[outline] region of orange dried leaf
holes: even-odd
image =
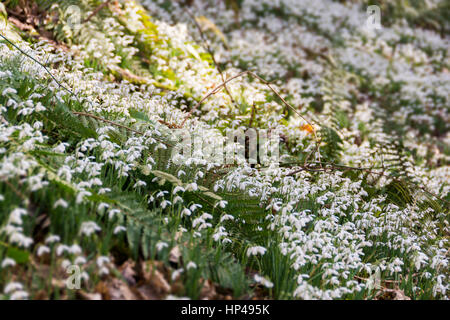
[[[312,134],[313,132],[314,134],[314,128],[309,124],[305,124],[301,126],[300,129],[304,131],[307,131]]]

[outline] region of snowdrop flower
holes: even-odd
[[[196,191],[198,190],[198,186],[197,183],[193,182],[188,184],[187,183],[185,190],[188,191]]]
[[[108,275],[109,273],[109,269],[106,267],[101,267],[99,271],[99,275],[101,276]]]
[[[100,231],[101,229],[95,222],[91,221],[86,221],[88,222],[83,222],[80,228],[80,234],[84,235],[89,236],[96,232]]]
[[[182,268],[178,269],[174,271],[173,272],[171,276],[172,281],[178,280],[177,279],[181,274],[182,272],[183,274],[184,270],[185,269]]]
[[[4,293],[7,294],[8,294],[15,291],[21,290],[23,289],[23,285],[21,283],[15,282],[9,282],[4,288]]]
[[[110,210],[109,210],[108,214],[108,218],[111,219],[113,219],[115,215],[121,214],[119,213],[122,212],[118,209],[112,209]]]
[[[188,270],[192,268],[195,269],[197,268],[197,265],[193,262],[191,261],[187,264],[186,269]]]
[[[262,255],[264,255],[267,250],[266,248],[259,246],[255,246],[247,249],[247,256],[250,257],[251,255],[255,256],[259,254]]]
[[[121,232],[126,231],[126,228],[123,226],[116,226],[113,233],[116,234],[117,234]]]
[[[85,197],[88,196],[92,195],[92,193],[88,191],[80,191],[77,195],[76,200],[76,204],[81,204],[84,200]]]
[[[168,244],[166,242],[158,241],[156,245],[156,247],[158,252],[162,250],[163,249],[168,247]]]
[[[37,249],[37,256],[39,256],[39,257],[45,254],[50,253],[50,248],[48,246],[42,245]]]
[[[59,257],[60,256],[65,252],[68,252],[69,251],[69,247],[68,246],[63,244],[59,244],[56,248],[56,253]]]
[[[72,254],[76,255],[81,253],[82,251],[81,247],[79,245],[75,244],[70,247],[69,247],[68,251]]]
[[[11,266],[12,267],[16,265],[16,264],[15,260],[14,260],[10,258],[6,258],[2,260],[1,266],[2,268],[6,268]]]
[[[68,203],[63,199],[60,199],[56,201],[55,202],[53,206],[53,208],[57,208],[59,207],[66,208],[68,207]]]
[[[164,209],[169,205],[171,205],[171,202],[167,200],[163,200],[160,205],[161,205],[161,208]]]
[[[17,94],[17,91],[13,88],[7,88],[3,90],[2,95],[5,96],[11,94]]]
[[[10,213],[9,222],[10,223],[14,223],[18,225],[21,225],[22,223],[22,216],[27,214],[27,212],[25,209],[21,208],[16,208]]]
[[[220,200],[216,205],[217,207],[217,204],[220,208],[224,209],[228,203],[228,202],[224,200]]]
[[[184,201],[183,198],[179,196],[175,196],[173,202],[174,205],[180,202],[181,203],[185,202]]]
[[[109,263],[110,261],[111,260],[107,257],[105,256],[101,256],[99,257],[98,257],[96,262],[98,266],[99,267],[105,266],[104,265],[105,263]]]
[[[185,208],[181,211],[181,215],[182,217],[185,216],[189,216],[193,213],[187,208]]]
[[[146,183],[146,182],[139,180],[134,184],[133,188],[136,188],[148,185]]]
[[[74,264],[79,265],[84,265],[87,261],[85,257],[79,256],[74,260]]]
[[[221,223],[228,220],[234,220],[234,216],[227,214],[226,214],[222,216],[220,220]]]
[[[257,274],[255,274],[254,278],[255,282],[259,283],[268,288],[272,288],[273,287],[273,283],[265,278]]]
[[[29,237],[27,237],[22,234],[18,232],[14,232],[14,233],[10,235],[9,241],[12,243],[15,243],[22,247],[27,248],[33,243],[33,239]]]
[[[59,146],[54,147],[53,150],[54,152],[59,153],[64,153],[67,146],[68,148],[69,144],[64,142],[61,143],[57,145]]]
[[[202,208],[203,207],[199,204],[192,204],[189,208],[191,212],[196,212],[194,211],[198,208]]]
[[[172,192],[174,195],[179,192],[185,192],[185,189],[184,188],[180,186],[176,186],[173,190],[173,192]]]
[[[60,237],[57,235],[50,235],[46,238],[45,242],[48,244],[49,244],[53,243],[58,242],[60,241]]]
[[[104,211],[105,209],[109,208],[109,204],[102,202],[98,205],[97,210],[100,213]]]
[[[23,291],[15,291],[10,297],[11,300],[23,300],[28,299],[29,295],[27,292]]]

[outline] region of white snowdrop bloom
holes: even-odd
[[[185,192],[185,189],[181,186],[176,186],[173,190],[173,192],[172,192],[174,195],[179,192]]]
[[[201,223],[205,223],[205,220],[203,218],[199,217],[195,219],[194,219],[192,223],[192,227],[194,228],[198,225],[203,224]]]
[[[181,211],[181,215],[182,217],[185,216],[189,216],[193,213],[187,208],[185,208]]]
[[[165,196],[166,193],[167,195],[168,191],[160,191],[156,194],[156,198],[160,198]]]
[[[217,230],[213,235],[213,237],[214,241],[218,241],[223,237],[225,237],[229,234],[226,232],[224,227],[220,226],[220,228],[219,226]]]
[[[205,212],[201,215],[201,219],[202,218],[205,220],[212,219],[213,217],[212,215],[206,212]]]
[[[99,188],[98,194],[105,194],[111,191],[111,189],[109,188],[101,188],[100,190]]]
[[[196,238],[201,238],[202,236],[202,234],[200,232],[196,231],[193,233],[193,237]]]
[[[198,186],[197,183],[193,182],[188,184],[187,183],[185,190],[188,191],[196,191],[198,190]]]
[[[80,204],[85,200],[83,199],[87,196],[91,196],[92,194],[91,192],[87,191],[81,191],[77,194],[76,199],[76,204]]]
[[[6,268],[11,266],[12,267],[16,265],[16,264],[15,260],[14,260],[10,258],[4,258],[1,264],[2,269],[3,268]]]
[[[259,283],[268,288],[272,288],[273,287],[273,283],[265,278],[257,274],[255,274],[254,277],[255,282]]]
[[[74,264],[79,265],[83,265],[87,262],[86,258],[82,256],[78,256],[74,261]]]
[[[17,94],[17,91],[13,88],[7,88],[3,90],[2,95],[5,96],[11,94]]]
[[[12,293],[10,297],[11,300],[24,300],[28,299],[29,295],[26,291],[16,291]]]
[[[428,261],[428,257],[423,253],[422,252],[418,252],[414,260],[414,264],[416,268],[416,270],[420,270],[422,265],[426,265]]]
[[[61,143],[60,143],[55,147],[53,149],[54,152],[60,153],[64,153],[66,149],[69,145],[68,143],[63,142]]]
[[[162,250],[163,249],[168,247],[168,244],[166,242],[158,241],[156,245],[156,247],[158,252]]]
[[[221,200],[218,202],[218,206],[223,209],[225,208],[228,203],[228,202],[224,200]]]
[[[40,245],[38,249],[37,250],[37,256],[39,256],[39,257],[45,254],[46,254],[50,253],[50,249],[49,247],[44,245]]]
[[[15,232],[10,235],[9,240],[12,244],[13,243],[17,244],[22,247],[27,248],[33,243],[33,239],[29,237],[24,236],[23,234],[18,232]]]
[[[198,208],[202,208],[203,207],[199,204],[192,204],[189,208],[191,212],[196,212],[194,211]]]
[[[247,255],[248,257],[252,255],[253,256],[260,255],[264,255],[267,250],[266,248],[259,246],[255,246],[253,247],[249,247],[247,250]]]
[[[75,244],[71,246],[70,246],[68,250],[70,253],[76,255],[81,254],[82,250],[80,246],[76,244]]]
[[[106,209],[109,208],[109,204],[102,202],[98,205],[97,210],[100,214],[101,213]]]
[[[21,283],[17,282],[10,282],[4,287],[4,291],[2,291],[6,294],[12,293],[12,292],[21,290],[23,289],[23,285]]]
[[[67,208],[68,206],[68,202],[63,199],[59,199],[54,203],[53,208],[59,208],[57,207]]]
[[[165,209],[166,207],[171,205],[171,202],[167,200],[163,200],[160,205],[162,209]]]
[[[21,225],[22,223],[22,216],[27,214],[27,212],[25,209],[21,208],[16,208],[10,213],[9,222],[10,223],[14,223],[18,225]]]
[[[184,202],[183,198],[179,196],[175,196],[173,200],[173,203],[174,205],[178,203],[182,203]]]
[[[56,248],[56,253],[59,257],[60,256],[65,252],[69,252],[69,246],[63,244],[59,244]]]
[[[108,275],[109,273],[109,269],[106,267],[101,267],[99,271],[99,275],[101,276]]]
[[[45,242],[48,244],[49,244],[53,243],[58,242],[60,241],[60,237],[57,235],[50,235],[46,238]]]
[[[139,180],[134,184],[133,188],[136,188],[144,186],[148,185],[145,183],[147,182],[141,181],[143,180]]]
[[[90,278],[87,272],[83,271],[80,275],[80,278],[85,281],[87,282],[89,279]]]
[[[225,244],[232,243],[232,240],[228,238],[224,238],[222,241],[222,244]]]
[[[1,193],[0,195],[0,201],[4,201],[5,198],[4,197]]]
[[[116,226],[113,232],[115,235],[121,232],[126,231],[126,228],[123,226]]]
[[[173,281],[177,280],[180,275],[184,272],[184,269],[183,268],[179,268],[172,272],[171,279]]]
[[[101,256],[97,258],[96,262],[98,266],[99,267],[101,267],[105,265],[103,264],[110,263],[110,259],[108,257],[104,256]]]
[[[234,216],[228,214],[224,214],[221,218],[220,221],[221,223],[228,220],[234,220]]]
[[[82,222],[80,229],[80,234],[82,235],[89,236],[101,230],[101,228],[94,222],[92,221]]]
[[[109,219],[113,219],[116,215],[120,214],[122,212],[118,209],[112,209],[108,211],[108,217]]]
[[[188,270],[192,268],[195,269],[197,269],[197,267],[196,263],[195,263],[192,261],[191,261],[187,264],[186,269]]]

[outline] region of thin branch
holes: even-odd
[[[24,51],[10,40],[3,35],[1,33],[0,36],[2,38],[24,55],[42,67],[58,85],[59,87],[68,92],[71,96],[75,97],[80,104],[82,103],[79,97],[71,90],[63,85],[49,70],[45,65],[29,54]],[[90,117],[109,124],[126,129],[137,134],[144,135],[144,133],[128,127],[100,117],[89,113],[79,112],[72,112],[73,114],[83,116]],[[173,146],[160,139],[153,137],[154,139],[163,143],[169,146]],[[92,106],[92,102],[88,100],[85,100]]]
[[[87,18],[82,21],[82,23],[85,23],[92,19],[95,15],[96,15],[105,7],[111,2],[111,0],[107,0],[101,4],[95,9],[94,10]]]
[[[214,53],[203,31],[196,18],[189,9],[189,8],[185,7],[185,9],[184,9],[193,21],[199,31],[199,33],[207,51],[210,55],[212,59],[214,64],[218,71],[221,77],[222,81],[225,81],[225,77],[222,70],[221,70],[220,66],[215,59]],[[226,85],[223,87],[230,98],[233,105],[237,106],[237,105],[233,97],[228,89]]]
[[[27,53],[2,34],[0,34],[1,39],[2,38],[11,45],[19,51],[24,55],[33,61],[41,66],[59,86],[59,87],[63,89],[79,100],[75,93],[68,88],[63,85],[48,69],[45,65],[29,54]]]
[[[283,104],[289,108],[296,114],[311,126],[315,140],[316,144],[316,149],[320,163],[321,160],[320,157],[320,153],[319,144],[320,142],[317,136],[316,131],[313,126],[311,122],[304,117],[280,95],[278,91],[272,87],[271,83],[267,81],[251,71],[247,70],[239,73],[236,75],[229,78],[214,88],[203,97],[190,111],[183,121],[180,126],[183,127],[186,121],[192,116],[193,112],[197,110],[201,104],[211,96],[219,92],[221,88],[226,86],[226,84],[235,79],[241,77],[245,75],[250,75],[257,79],[271,90],[283,103]]]

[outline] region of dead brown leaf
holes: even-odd
[[[81,299],[86,300],[102,300],[102,295],[99,293],[89,293],[82,290],[77,290],[77,294]]]
[[[118,279],[112,279],[110,283],[109,284],[108,289],[109,295],[111,300],[137,300],[137,296],[135,295],[127,284],[122,281]]]
[[[209,280],[203,280],[203,286],[201,290],[200,297],[200,299],[207,300],[215,299],[217,295],[217,294],[215,286],[212,281],[208,279]]]
[[[155,262],[148,262],[143,265],[143,275],[146,282],[159,294],[166,294],[170,292],[171,288],[169,284],[160,271],[159,271]],[[162,268],[162,266],[159,267]]]
[[[181,262],[181,252],[179,247],[178,245],[174,247],[173,247],[170,252],[169,255],[169,261],[176,264],[180,264]]]

